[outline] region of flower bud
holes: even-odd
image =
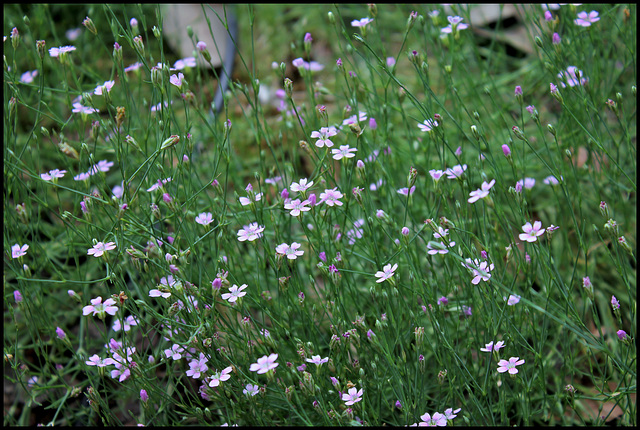
[[[610,215],[608,206],[606,202],[605,201],[601,201],[599,206],[602,216],[606,218],[606,219],[610,219],[611,217]]]
[[[336,21],[334,16],[332,12],[330,10],[327,14],[328,19],[330,23],[330,24],[335,25]]]
[[[631,255],[633,255],[633,250],[630,246],[623,235],[618,238],[618,242],[622,247],[625,251]]]
[[[142,36],[138,35],[139,36],[134,37],[133,41],[134,43],[134,47],[140,57],[144,57],[145,54],[144,49],[145,49],[143,41]]]
[[[477,129],[476,125],[472,125],[471,128],[472,135],[473,135],[476,140],[480,140],[480,136],[477,130]]]
[[[180,141],[180,137],[176,135],[171,135],[170,137],[165,140],[162,144],[160,148],[160,150],[164,150],[174,146]]]
[[[82,23],[87,29],[89,31],[95,35],[97,35],[97,30],[92,20],[87,16],[83,21]]]
[[[541,48],[543,47],[543,44],[541,38],[539,36],[535,36],[534,41],[537,46]]]
[[[293,84],[291,79],[289,78],[285,78],[284,81],[284,85],[285,91],[289,99],[290,98],[291,100],[292,94],[292,90],[293,90],[292,86]]]
[[[512,130],[516,137],[520,139],[521,140],[526,141],[526,138],[523,132],[519,128],[518,126],[514,126],[513,125]]]
[[[116,64],[120,64],[122,61],[122,48],[117,41],[114,43],[113,52],[113,57]]]
[[[45,57],[46,49],[46,44],[45,40],[37,40],[36,42],[36,46],[39,57],[42,59]]]
[[[377,5],[373,3],[369,4],[368,5],[369,14],[374,18],[376,18],[378,14]]]
[[[14,27],[11,32],[10,38],[11,38],[12,45],[15,51],[16,48],[17,49],[18,46],[20,41],[20,36],[18,31],[16,27]]]

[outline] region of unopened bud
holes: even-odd
[[[180,141],[180,137],[176,135],[172,135],[164,141],[161,146],[160,149],[161,150],[167,149],[175,145]]]
[[[43,40],[37,40],[36,42],[36,46],[39,57],[42,59],[45,57],[46,49],[46,42]]]
[[[87,16],[83,21],[82,23],[87,29],[89,31],[95,35],[97,35],[97,30],[92,20]]]
[[[335,25],[336,21],[334,16],[332,12],[330,10],[327,14],[328,19],[330,23],[330,24]]]
[[[471,128],[472,135],[473,135],[476,140],[480,140],[480,136],[477,130],[477,129],[476,125],[472,125]]]
[[[535,36],[534,41],[537,46],[541,48],[543,47],[543,44],[541,38],[539,36]]]
[[[285,91],[288,97],[291,98],[292,96],[292,90],[293,90],[292,86],[293,84],[291,79],[289,78],[285,78],[284,81],[284,85]]]
[[[519,128],[518,126],[514,126],[513,125],[512,130],[516,137],[520,139],[521,140],[526,141],[526,138],[523,132]]]

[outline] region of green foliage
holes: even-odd
[[[210,106],[222,72],[198,56],[196,67],[172,70],[180,58],[152,28],[162,28],[162,9],[153,5],[6,5],[4,11],[4,179],[4,329],[6,425],[142,425],[411,425],[436,412],[461,408],[449,425],[581,425],[615,421],[636,426],[636,5],[563,6],[546,22],[539,6],[518,7],[513,18],[486,23],[463,6],[421,8],[413,18],[407,5],[277,5],[227,6],[240,25],[232,82],[219,113]],[[88,308],[97,297],[114,300],[114,314],[94,315]],[[546,232],[530,242],[520,238],[525,224],[540,221]],[[276,353],[278,367],[263,374],[251,369],[261,357]],[[292,217],[284,189],[292,200],[316,199],[307,211]],[[587,28],[574,24],[578,11],[598,10],[600,19]],[[318,146],[315,132],[334,125],[333,148]],[[515,375],[497,372],[499,360],[524,359]],[[275,250],[280,244],[301,244],[302,255],[292,260]],[[448,16],[460,16],[470,27],[443,34]],[[191,361],[203,355],[207,368],[198,379],[190,376]],[[353,387],[364,390],[361,400],[348,407],[341,396]],[[264,228],[259,238],[239,241],[252,222]],[[317,72],[291,65],[298,58],[325,66]],[[340,204],[328,205],[322,197],[331,190],[341,191]],[[59,57],[50,57],[49,49],[69,45],[77,49]],[[474,203],[468,198],[493,179],[496,184]],[[332,150],[357,149],[353,158],[334,159]],[[432,175],[465,165],[458,179]],[[206,384],[228,367],[230,378],[213,387]],[[104,367],[86,364],[94,355],[115,360]],[[226,298],[234,286],[248,286],[235,303]],[[575,85],[560,78],[572,67],[580,71]],[[489,342],[505,342],[500,351],[481,352]],[[99,243],[115,245],[100,256],[91,256]],[[42,176],[56,168],[67,172],[53,181]],[[174,345],[185,350],[176,361],[166,354]],[[375,17],[364,29],[350,25],[363,17]],[[294,191],[304,177],[314,184],[308,191]],[[305,360],[317,355],[330,360],[319,366]],[[204,212],[214,219],[208,226],[195,221]],[[438,122],[428,133],[417,126],[428,120]],[[88,16],[96,27],[95,35],[81,23]],[[260,387],[258,395],[243,394],[248,384]],[[397,263],[395,274],[384,280],[379,276]],[[181,88],[174,84],[179,73],[185,74]],[[11,249],[27,244],[25,256]],[[72,42],[66,31],[81,29]],[[364,111],[367,119],[346,121]],[[41,57],[36,42],[47,42]],[[111,80],[113,88],[94,91]]]

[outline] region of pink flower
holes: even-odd
[[[239,201],[242,206],[246,206],[250,204],[255,201],[256,202],[261,200],[263,193],[259,193],[254,195],[252,200],[252,194],[249,194],[249,197],[239,197]]]
[[[539,236],[541,236],[545,232],[545,228],[541,228],[541,221],[535,221],[533,225],[529,222],[522,226],[524,233],[519,234],[519,239],[529,242],[535,242]]]
[[[213,222],[213,218],[211,213],[209,212],[204,212],[195,217],[195,222],[197,223],[205,226]]]
[[[38,75],[38,70],[34,70],[32,71],[28,71],[22,74],[20,80],[20,82],[25,84],[29,84],[33,82],[35,77]]]
[[[329,358],[328,357],[322,358],[321,359],[320,355],[315,355],[311,357],[313,358],[307,358],[306,361],[310,363],[316,364],[318,366],[322,365],[324,363],[328,362]]]
[[[68,171],[64,170],[54,169],[52,170],[51,170],[47,173],[40,174],[40,176],[43,180],[48,181],[64,177],[64,174]]]
[[[503,298],[503,300],[507,301],[507,305],[509,306],[513,306],[519,302],[521,297],[522,296],[516,295],[511,295],[507,298],[505,295]]]
[[[209,384],[210,387],[216,387],[220,385],[220,383],[230,379],[231,375],[230,374],[233,370],[232,366],[230,366],[220,371],[222,372],[217,372],[217,369],[216,371],[211,377]]]
[[[363,18],[359,20],[353,20],[351,23],[352,27],[364,27],[375,19],[371,18]]]
[[[558,185],[559,183],[558,179],[555,176],[551,175],[542,180],[544,181],[542,182],[548,185]]]
[[[227,300],[231,303],[235,302],[236,301],[240,298],[247,294],[245,293],[247,292],[241,291],[247,288],[247,284],[244,284],[239,287],[238,286],[234,284],[233,286],[229,288],[229,293],[224,293],[220,296],[223,300]]]
[[[284,209],[291,210],[290,215],[297,217],[303,212],[309,211],[310,209],[309,207],[305,207],[310,203],[308,200],[301,201],[300,199],[296,199],[284,204]]]
[[[348,393],[343,393],[341,398],[344,402],[345,400],[345,405],[349,406],[354,404],[362,400],[363,393],[363,389],[358,390],[354,387],[350,388],[349,387]]]
[[[520,189],[520,191],[524,185],[525,190],[526,189],[530,189],[534,187],[536,180],[533,178],[525,178],[518,181],[517,180],[516,186],[516,190]]]
[[[357,148],[350,148],[349,145],[342,145],[341,144],[340,149],[332,149],[333,159],[338,160],[345,158],[350,158],[355,157],[355,152],[357,152]]]
[[[429,413],[426,413],[420,417],[422,421],[418,426],[446,426],[447,422],[446,423],[446,418],[442,413],[435,412],[432,417]]]
[[[89,357],[89,359],[84,363],[90,366],[105,367],[110,364],[106,361],[110,359],[104,359],[100,358],[97,354],[92,355],[94,356]]]
[[[102,256],[105,252],[112,250],[116,248],[116,244],[113,242],[109,242],[105,243],[101,242],[98,242],[98,243],[88,250],[87,254],[89,255],[93,255],[94,257],[98,257]]]
[[[466,263],[460,263],[465,267],[471,271],[474,277],[471,281],[473,285],[477,285],[481,280],[485,282],[489,280],[491,276],[490,271],[494,269],[494,263],[488,264],[487,260],[479,262],[477,259],[471,260],[470,258],[466,258]]]
[[[460,22],[464,19],[463,18],[459,16],[448,16],[447,18],[450,24],[448,26],[441,29],[441,32],[446,34],[451,33],[454,29],[459,30],[463,30],[468,28],[468,24],[462,23]]]
[[[267,372],[272,369],[274,369],[280,364],[276,362],[279,354],[273,353],[268,356],[265,355],[257,360],[257,363],[251,363],[249,370],[253,372],[255,371],[259,374],[263,374]]]
[[[184,76],[183,73],[179,72],[178,75],[174,74],[170,76],[170,83],[180,89],[182,88]]]
[[[244,228],[239,230],[237,234],[239,241],[253,241],[263,236],[262,232],[264,231],[264,226],[259,226],[257,222],[254,222],[249,225],[245,225]]]
[[[259,392],[259,386],[257,385],[247,384],[245,388],[243,390],[243,394],[247,395],[248,396],[254,396],[258,394]]]
[[[181,346],[177,344],[175,344],[169,349],[165,349],[164,352],[167,358],[172,358],[173,360],[177,360],[181,358],[182,358],[182,353],[184,353],[185,349]]]
[[[28,251],[29,245],[25,244],[21,246],[18,244],[14,244],[11,249],[12,254],[12,258],[15,259],[23,256],[26,255],[27,249]]]
[[[336,188],[331,189],[327,189],[322,193],[320,195],[320,202],[323,202],[330,206],[338,205],[336,206],[341,206],[344,204],[339,199],[343,197],[343,194]]]
[[[174,64],[173,68],[177,70],[181,70],[185,68],[190,67],[191,68],[196,67],[196,61],[195,57],[188,57],[183,59],[177,60]]]
[[[422,123],[418,123],[418,127],[421,131],[425,132],[429,132],[439,125],[437,121],[431,119],[427,119]]]
[[[94,90],[94,94],[97,95],[102,95],[106,92],[110,92],[113,87],[115,83],[115,81],[111,80],[109,81],[105,81],[102,85],[98,85]]]
[[[397,190],[397,193],[401,194],[406,196],[411,195],[415,192],[416,187],[414,186],[413,185],[410,189],[406,187],[404,187],[402,188]]]
[[[335,136],[338,132],[334,125],[329,127],[321,127],[319,131],[312,131],[310,137],[318,139],[315,144],[317,147],[321,148],[324,146],[331,147],[335,144],[330,140],[330,137]]]
[[[392,266],[391,264],[388,264],[384,266],[382,271],[375,272],[375,276],[380,279],[375,280],[378,283],[384,282],[386,280],[391,278],[394,274],[394,273],[398,266],[398,264],[397,263]]]
[[[498,362],[498,366],[499,366],[497,370],[500,374],[508,371],[511,374],[517,374],[518,370],[516,366],[524,364],[526,360],[519,360],[519,357],[511,357],[508,361],[503,359]]]
[[[495,183],[495,179],[492,180],[492,181],[488,183],[485,181],[482,182],[481,188],[474,191],[470,192],[470,197],[468,200],[469,203],[473,203],[489,195],[489,191]]]
[[[449,179],[456,179],[460,177],[465,172],[467,168],[466,164],[462,165],[457,165],[451,168],[445,169],[445,173]]]
[[[450,420],[454,419],[457,415],[455,415],[461,411],[461,408],[459,408],[455,410],[452,409],[454,408],[449,408],[444,411],[444,415],[447,420]]]
[[[434,181],[434,182],[438,182],[445,172],[441,170],[431,169],[433,170],[429,170],[429,173]]]
[[[126,332],[130,331],[131,327],[133,326],[137,326],[138,322],[135,316],[131,315],[130,315],[124,320],[124,324],[121,323],[119,319],[115,319],[113,323],[112,329],[116,332],[120,331],[122,329]]]
[[[314,183],[313,181],[308,182],[307,178],[304,178],[299,181],[299,183],[293,182],[292,183],[290,187],[291,191],[299,192],[303,192],[310,188]]]
[[[298,256],[302,256],[305,252],[301,250],[297,250],[301,247],[301,243],[293,242],[290,246],[285,243],[278,245],[275,249],[277,253],[285,256],[291,260],[295,260]]]
[[[597,16],[600,14],[596,11],[592,11],[587,14],[586,10],[578,13],[578,18],[573,21],[577,26],[587,27],[591,26],[591,24],[596,22],[601,19]]]
[[[584,73],[575,66],[569,66],[566,71],[559,72],[557,76],[560,80],[560,84],[564,89],[568,85],[571,87],[584,85],[588,82],[588,78],[583,77]],[[553,86],[552,91],[553,93]]]
[[[190,376],[196,379],[200,378],[202,374],[208,370],[208,366],[206,364],[208,360],[201,351],[198,359],[193,359],[189,364],[190,369],[186,373],[187,376]]]
[[[102,302],[102,298],[99,296],[91,300],[91,305],[83,306],[83,315],[88,315],[93,312],[93,316],[97,316],[100,318],[104,318],[106,312],[107,313],[113,316],[117,311],[119,307],[115,306],[116,302],[112,297]]]
[[[77,50],[76,49],[76,47],[72,46],[63,46],[59,47],[54,47],[49,49],[49,53],[51,57],[57,57],[61,54],[63,54]]]
[[[495,343],[495,346],[493,341],[492,341],[487,344],[486,344],[484,348],[480,348],[480,351],[486,352],[490,352],[497,351],[502,348],[504,347],[504,341],[499,341]]]

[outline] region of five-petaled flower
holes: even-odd
[[[273,353],[268,356],[266,355],[258,359],[256,363],[251,363],[249,370],[253,372],[257,372],[259,374],[263,374],[268,372],[269,370],[274,369],[280,364],[276,362],[279,354]]]
[[[348,392],[342,394],[342,400],[345,401],[345,405],[349,406],[354,404],[362,400],[363,390],[364,389],[357,390],[357,388],[353,387],[349,388]]]
[[[305,251],[299,250],[301,243],[293,242],[290,246],[285,243],[278,245],[275,249],[277,253],[285,256],[291,260],[295,260],[299,256],[303,255]]]
[[[310,358],[307,358],[306,361],[310,363],[316,364],[318,366],[322,365],[324,363],[328,362],[329,358],[328,357],[322,358],[321,359],[320,355],[314,355]]]
[[[91,305],[83,306],[83,315],[88,315],[92,313],[100,318],[104,318],[106,312],[107,313],[113,316],[117,311],[119,307],[115,306],[116,302],[113,298],[109,298],[102,303],[102,299],[99,295],[97,298],[91,299]]]
[[[355,157],[355,152],[357,152],[357,148],[350,148],[349,145],[341,145],[339,149],[332,149],[333,159],[338,160],[345,158],[350,158]]]
[[[541,227],[541,221],[535,221],[533,225],[529,222],[522,226],[524,233],[519,234],[519,238],[524,241],[531,242],[535,242],[539,236],[540,236],[544,233],[546,229]]]
[[[258,394],[259,392],[259,386],[257,385],[247,384],[245,388],[243,390],[243,394],[247,395],[248,396],[254,396]]]
[[[291,191],[300,192],[304,192],[311,187],[314,183],[313,181],[308,181],[308,179],[306,178],[302,178],[298,183],[294,182],[292,182],[290,187]]]
[[[297,217],[303,212],[309,211],[312,208],[306,207],[310,202],[309,200],[300,201],[300,199],[296,199],[284,204],[284,209],[291,210],[290,215]]]
[[[375,276],[379,278],[375,281],[378,283],[384,282],[386,280],[391,278],[394,274],[394,273],[398,266],[398,264],[397,263],[392,266],[391,264],[388,264],[384,266],[382,271],[375,272]]]
[[[220,296],[223,300],[227,300],[231,303],[232,303],[236,301],[241,297],[247,294],[246,293],[245,291],[241,291],[247,288],[247,284],[244,284],[239,287],[238,286],[234,284],[233,286],[229,288],[229,293],[224,293]]]
[[[330,137],[335,136],[338,132],[334,125],[329,127],[321,127],[319,131],[312,131],[310,137],[318,139],[315,144],[317,147],[321,148],[325,146],[327,147],[331,147],[335,144],[330,140]]]
[[[230,379],[230,373],[232,372],[233,368],[234,367],[230,366],[220,371],[222,372],[215,372],[211,377],[209,384],[210,387],[216,387],[220,385],[220,383]]]
[[[190,369],[186,371],[186,375],[192,377],[196,379],[200,378],[202,373],[206,372],[208,370],[208,366],[205,364],[209,361],[201,351],[198,359],[193,359],[189,364]]]
[[[344,204],[339,199],[343,197],[343,194],[336,188],[331,189],[327,189],[322,193],[320,195],[320,202],[323,202],[330,206],[338,205],[336,206],[341,206]]]
[[[239,241],[253,241],[261,237],[265,227],[263,226],[259,226],[257,222],[254,222],[249,225],[245,225],[244,228],[239,230],[237,234]]]
[[[512,306],[520,302],[521,296],[517,295],[511,295],[507,298],[506,296],[503,296],[503,300],[506,301],[507,301],[507,305]]]
[[[64,177],[64,174],[68,171],[64,170],[54,169],[47,172],[49,173],[44,173],[40,174],[41,179],[46,180],[44,181],[49,181],[60,178]]]
[[[76,49],[76,47],[72,46],[63,46],[59,47],[53,47],[49,49],[49,53],[51,57],[57,57],[61,54],[63,54],[77,50]]]
[[[485,181],[482,182],[481,188],[474,191],[470,192],[470,197],[468,200],[469,203],[473,203],[484,197],[488,196],[490,190],[495,183],[495,179],[492,180],[492,181],[488,183]]]
[[[176,75],[176,74],[170,76],[170,83],[175,86],[179,89],[181,89],[183,82],[184,76],[181,72]]]
[[[494,263],[489,264],[487,261],[480,261],[477,259],[472,260],[468,258],[464,261],[467,263],[460,263],[465,267],[471,271],[474,277],[471,281],[473,285],[477,285],[481,280],[485,282],[489,280],[491,276],[490,271],[494,269]]]
[[[195,222],[197,223],[205,226],[211,223],[213,220],[212,214],[209,212],[204,212],[195,217]]]
[[[592,11],[588,13],[584,11],[579,12],[577,16],[578,18],[574,20],[574,23],[579,26],[586,27],[592,26],[590,25],[600,20],[599,15],[597,11],[592,10]]]
[[[87,254],[89,255],[93,255],[94,257],[98,257],[102,256],[105,252],[112,250],[116,248],[116,244],[113,242],[109,242],[105,243],[101,242],[97,242],[93,247],[88,249]]]
[[[11,249],[12,254],[12,258],[15,259],[23,256],[26,255],[26,251],[27,251],[29,247],[28,243],[21,246],[18,244],[14,244]]]
[[[500,373],[508,372],[513,375],[518,373],[516,366],[521,365],[525,363],[525,359],[519,360],[519,357],[511,357],[508,361],[503,359],[498,362],[498,367],[497,371]]]
[[[446,416],[438,412],[435,412],[432,416],[428,413],[426,413],[420,417],[422,421],[418,426],[446,426]]]

